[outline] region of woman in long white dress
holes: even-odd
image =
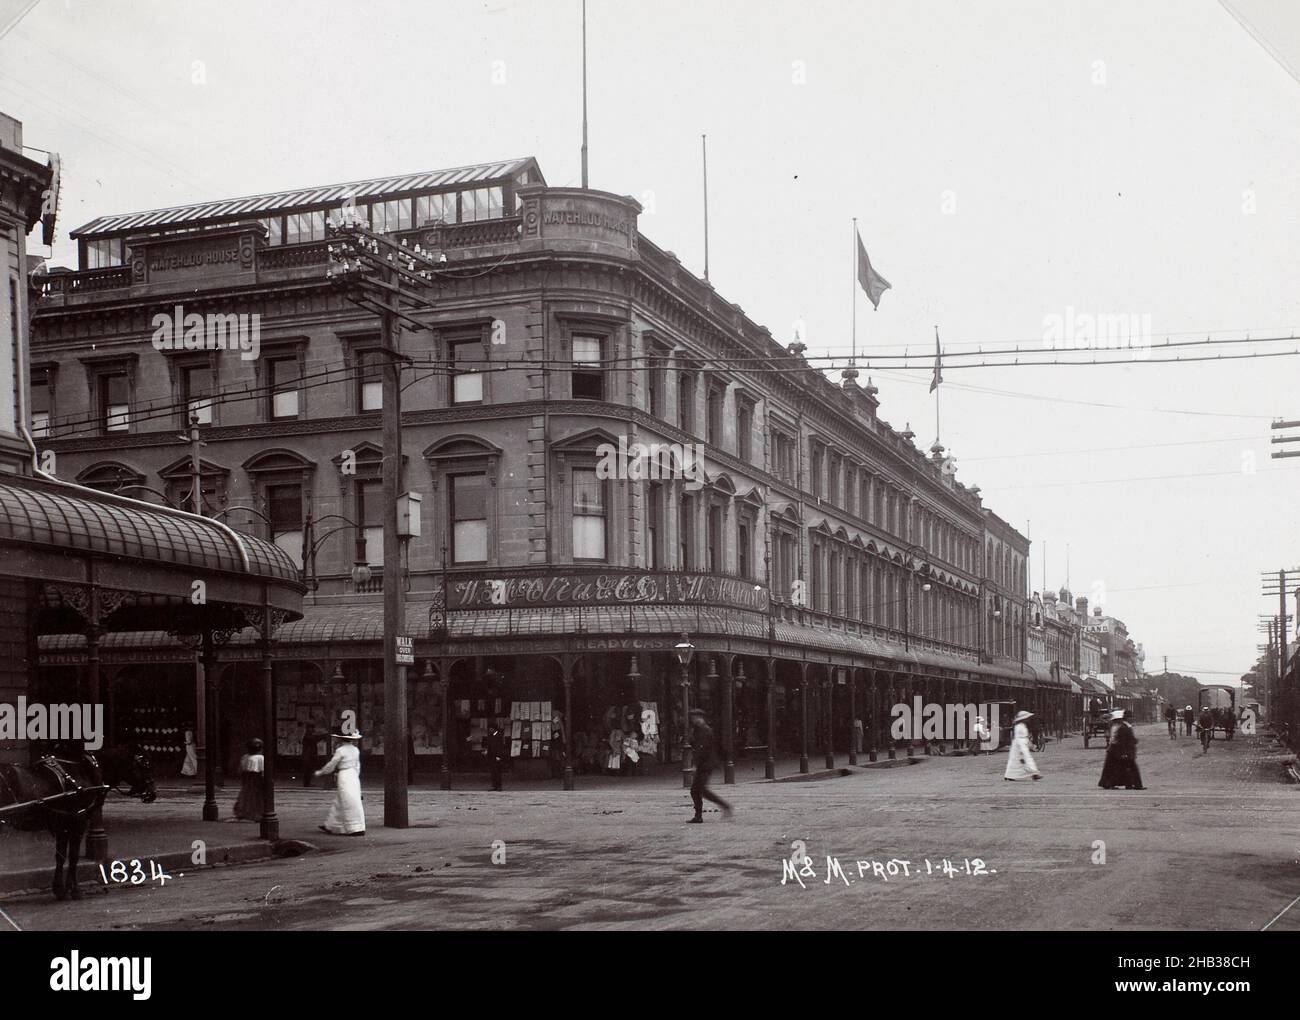
[[[318,777],[336,773],[336,793],[324,824],[318,827],[323,831],[334,834],[356,836],[365,835],[365,822],[360,783],[360,758],[359,745],[362,735],[358,733],[333,735],[344,742],[336,750],[329,762],[313,774]]]
[[[1014,781],[1030,778],[1037,781],[1041,776],[1031,753],[1029,731],[1025,721],[1032,717],[1033,712],[1019,711],[1013,721],[1014,728],[1004,780]]]

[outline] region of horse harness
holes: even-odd
[[[33,769],[45,769],[54,777],[59,789],[58,793],[45,797],[36,797],[27,802],[60,817],[78,817],[87,813],[95,806],[94,801],[102,797],[109,788],[103,783],[99,765],[93,755],[86,753],[85,760],[91,765],[94,774],[100,781],[91,786],[80,781],[63,766],[75,763],[62,761],[51,755],[41,757]],[[23,804],[21,789],[16,780],[16,768],[0,766],[0,781],[6,794],[12,798],[12,807]],[[61,810],[51,806],[50,802],[64,799],[73,797],[80,806],[71,811]],[[89,795],[90,801],[84,800]]]

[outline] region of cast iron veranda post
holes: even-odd
[[[766,740],[767,744],[767,752],[765,764],[765,778],[769,780],[775,779],[775,689],[775,660],[770,657],[764,659],[765,669],[765,703],[767,726]]]
[[[408,784],[406,731],[407,718],[406,667],[396,663],[397,636],[406,632],[403,587],[401,573],[401,544],[398,534],[398,501],[402,462],[400,407],[400,373],[397,346],[396,315],[386,309],[381,316],[383,357],[382,398],[382,476],[384,511],[383,539],[384,617],[383,637],[384,709],[384,826],[395,828],[408,828]],[[393,273],[389,269],[383,273],[385,282],[392,282]]]
[[[565,761],[563,777],[563,790],[568,791],[574,790],[574,772],[572,764],[572,734],[573,728],[572,705],[572,682],[573,660],[566,655],[562,662],[562,666],[565,707],[563,724],[565,747]]]
[[[92,583],[89,594],[89,624],[85,631],[86,639],[89,695],[91,703],[97,705],[102,703],[100,657],[100,638],[102,630],[99,624],[100,607],[98,586]],[[102,805],[95,805],[89,816],[86,848],[87,858],[105,863],[108,859],[108,841],[103,822]],[[93,560],[87,565],[93,576]]]
[[[835,768],[833,728],[833,699],[836,679],[834,667],[828,663],[826,667],[827,673],[825,688],[826,705],[825,710],[826,741],[825,764],[828,770]]]
[[[721,678],[723,699],[722,712],[724,771],[724,784],[735,784],[734,748],[733,657],[729,655],[722,655],[723,671]]]
[[[260,822],[260,835],[264,840],[279,840],[279,824],[275,806],[275,788],[274,773],[276,754],[276,743],[273,681],[272,640],[272,611],[267,587],[263,585],[261,617],[261,641],[262,695],[264,718],[264,766],[263,781],[264,813]]]
[[[451,716],[450,707],[451,679],[450,675],[452,660],[446,656],[438,659],[439,682],[442,690],[442,760],[440,772],[440,789],[447,790],[452,789],[450,763],[451,736],[450,732]]]
[[[682,788],[689,788],[692,784],[693,774],[690,719],[690,680],[688,672],[689,666],[688,662],[681,662],[682,727]]]
[[[807,697],[808,679],[808,664],[805,660],[800,665],[801,674],[800,687],[801,743],[799,765],[799,774],[808,774],[809,768],[808,701]]]
[[[203,821],[218,821],[219,810],[215,795],[217,761],[220,753],[218,745],[218,722],[219,700],[217,686],[217,670],[213,635],[210,625],[205,625],[202,634],[201,659],[204,677],[205,725],[205,798],[202,810]]]
[[[858,763],[858,727],[856,694],[857,676],[857,667],[848,667],[849,675],[849,715],[850,719],[849,734],[849,765],[855,767]]]

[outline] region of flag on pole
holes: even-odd
[[[930,392],[934,392],[943,380],[941,368],[941,353],[939,336],[937,326],[935,327],[936,341],[936,350],[932,380],[929,389]]]
[[[891,284],[876,272],[872,266],[859,234],[857,238],[857,280],[873,304],[873,308],[878,309],[878,304],[884,291],[891,288]]]

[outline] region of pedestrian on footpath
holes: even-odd
[[[338,747],[329,762],[314,773],[315,777],[336,774],[336,793],[324,824],[318,827],[322,831],[333,834],[353,836],[362,836],[366,833],[360,781],[360,771],[361,765],[359,747],[362,736],[358,731],[350,734],[333,733],[335,738],[343,742]]]
[[[977,756],[983,753],[983,743],[989,740],[991,735],[987,722],[983,716],[977,716],[973,730],[973,740],[971,748],[971,754]]]
[[[705,721],[705,713],[700,709],[692,709],[689,715],[691,728],[690,742],[695,758],[691,795],[694,807],[694,816],[687,821],[691,823],[703,823],[702,806],[705,799],[720,806],[725,818],[733,813],[730,804],[712,792],[708,786],[710,777],[718,762],[715,747],[714,734]]]
[[[1103,772],[1098,785],[1104,789],[1112,789],[1122,786],[1128,789],[1145,790],[1136,761],[1136,749],[1138,741],[1132,725],[1133,714],[1131,710],[1126,710],[1121,714],[1108,747]]]
[[[1013,719],[1013,733],[1004,780],[1015,781],[1030,778],[1036,781],[1041,779],[1041,775],[1032,756],[1030,745],[1030,736],[1026,721],[1033,717],[1033,713],[1021,710]]]
[[[191,777],[197,775],[197,747],[194,728],[192,723],[187,723],[184,732],[184,756],[180,771],[181,776]]]
[[[234,820],[260,820],[264,813],[263,782],[265,759],[262,752],[263,744],[260,739],[254,739],[248,742],[246,753],[240,758],[240,791],[234,806]]]
[[[491,791],[502,791],[502,772],[504,753],[504,733],[498,721],[493,718],[485,744],[491,773]]]

